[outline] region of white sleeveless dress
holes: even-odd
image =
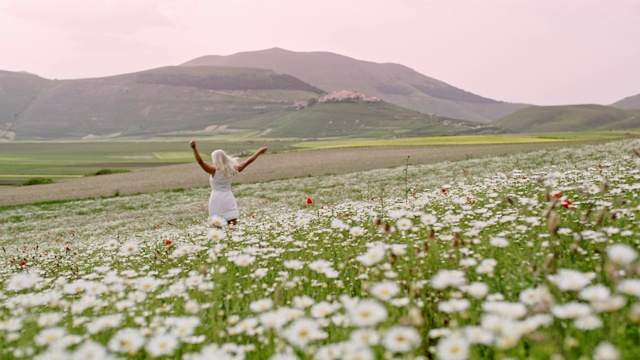
[[[209,220],[216,215],[226,220],[237,219],[239,216],[239,212],[235,198],[231,190],[232,177],[225,177],[218,171],[216,171],[215,175],[210,177],[210,184],[212,189],[208,205],[209,213]]]

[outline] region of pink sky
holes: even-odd
[[[403,64],[421,73],[482,96],[504,101],[545,105],[587,103],[608,104],[640,92],[640,0],[345,0],[1,0],[0,5],[0,42],[3,48],[0,63],[0,70],[32,72],[46,78],[66,79],[107,76],[182,63],[203,55],[222,55],[278,47],[294,51],[328,51],[362,60]]]

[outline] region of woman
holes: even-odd
[[[191,140],[189,144],[198,163],[204,171],[210,174],[210,184],[212,188],[208,206],[209,214],[209,222],[216,216],[220,217],[226,220],[228,224],[236,224],[239,216],[239,212],[235,198],[231,190],[231,186],[232,178],[236,173],[241,172],[259,156],[267,151],[266,147],[261,148],[254,154],[242,162],[238,162],[238,160],[229,156],[222,150],[215,150],[212,154],[212,165],[203,161],[196,147],[196,140]]]

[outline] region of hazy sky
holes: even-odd
[[[46,78],[66,79],[107,76],[181,63],[205,55],[222,55],[278,47],[294,51],[328,51],[362,60],[403,64],[423,74],[479,95],[499,100],[544,105],[586,103],[608,104],[640,92],[640,0],[253,0],[0,0],[0,70],[28,71]]]

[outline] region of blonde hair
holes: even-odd
[[[212,159],[212,164],[216,171],[220,171],[223,176],[228,177],[232,176],[238,172],[237,168],[239,164],[237,159],[228,155],[222,150],[218,149],[218,150],[213,151],[211,155]]]

